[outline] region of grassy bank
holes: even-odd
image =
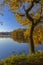
[[[39,51],[41,52],[37,52],[34,54],[22,55],[23,54],[19,55],[13,56],[8,57],[5,59],[1,61],[0,60],[0,65],[34,65],[32,64],[37,65],[43,65],[43,51]]]

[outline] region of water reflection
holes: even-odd
[[[2,59],[10,55],[12,55],[12,52],[16,52],[16,54],[18,54],[22,51],[24,51],[26,54],[30,51],[28,50],[29,48],[27,43],[21,43],[21,44],[17,42],[10,38],[0,38],[0,59]]]
[[[30,44],[29,39],[25,39],[21,38],[17,37],[19,38],[11,37],[14,41],[16,41],[20,43],[28,43],[28,46]],[[37,44],[34,44],[34,47],[37,48],[35,49],[40,48],[40,49],[37,50],[42,50],[41,47],[39,46],[42,46],[43,48],[43,44],[39,43],[35,43]]]
[[[17,38],[11,37],[0,37],[0,59],[2,59],[8,56],[12,55],[12,52],[16,52],[16,54],[18,54],[23,51],[26,55],[27,54],[29,53],[29,47],[30,49],[28,41],[21,38],[15,39]],[[35,48],[36,52],[38,50],[43,50],[43,44],[35,44]]]

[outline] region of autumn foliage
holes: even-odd
[[[8,4],[9,6],[9,10],[13,12],[13,14],[16,18],[17,22],[18,22],[23,25],[23,26],[28,25],[28,27],[26,31],[25,30],[24,34],[25,39],[28,35],[30,39],[31,49],[33,52],[34,48],[34,43],[40,43],[38,42],[43,43],[43,24],[42,26],[43,22],[43,0],[4,0],[4,4]]]

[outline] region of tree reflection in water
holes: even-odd
[[[16,38],[15,36],[10,37],[15,41],[19,42],[20,43],[28,43],[29,45],[30,41],[29,38],[26,39],[22,37],[21,38],[19,37]],[[38,48],[38,44],[42,44],[40,43],[35,43],[37,44],[34,43],[35,48]]]

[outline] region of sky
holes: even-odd
[[[0,32],[5,32],[12,31],[19,28],[26,28],[28,26],[23,26],[19,23],[18,23],[16,19],[13,15],[11,11],[8,11],[8,7],[7,4],[4,8],[4,11],[0,11],[5,15],[1,16],[3,15],[0,15]],[[33,6],[33,10],[37,11],[36,10],[36,8],[35,10]],[[1,21],[3,24],[4,25],[1,25]],[[21,10],[23,14],[23,12],[22,10],[24,9]],[[26,6],[27,6],[27,5],[26,4]],[[22,7],[21,6],[21,8],[22,8]]]
[[[20,23],[18,23],[15,17],[14,17],[12,12],[8,11],[8,6],[6,5],[4,9],[4,11],[2,11],[3,17],[1,14],[0,17],[0,32],[5,31],[3,32],[12,31],[19,28],[24,28],[28,26],[23,27]],[[1,21],[3,24],[4,25],[1,25]]]

